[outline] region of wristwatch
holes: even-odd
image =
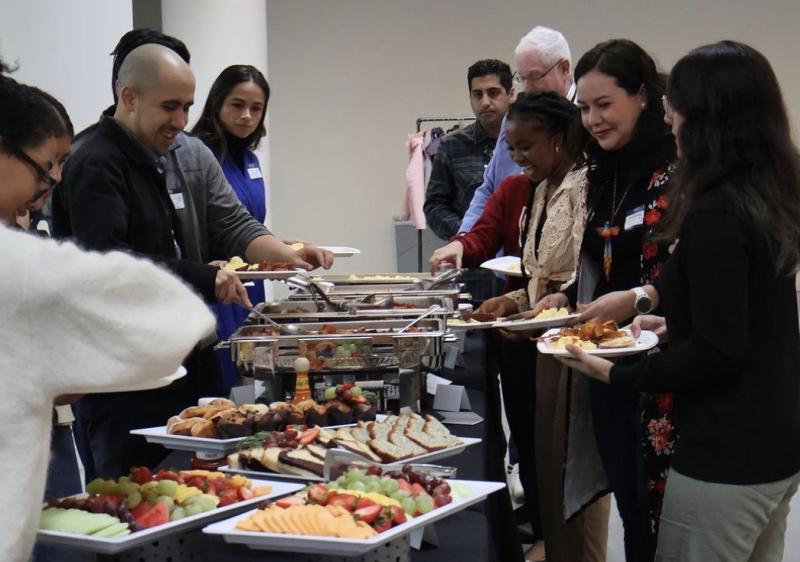
[[[649,314],[653,309],[653,301],[643,287],[636,287],[632,289],[635,294],[634,308],[637,314]]]

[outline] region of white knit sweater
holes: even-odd
[[[4,561],[23,562],[28,559],[35,538],[48,464],[53,398],[61,394],[119,391],[173,373],[198,341],[215,327],[213,317],[201,300],[173,276],[150,263],[116,252],[107,254],[85,253],[69,243],[64,245],[0,226],[0,497],[5,501],[0,513],[0,556]]]

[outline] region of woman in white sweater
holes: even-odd
[[[63,125],[56,111],[31,89],[0,76],[0,296],[0,475],[0,497],[5,499],[0,515],[0,552],[4,561],[24,562],[29,558],[38,524],[48,460],[53,399],[60,395],[119,391],[164,386],[196,343],[215,328],[213,317],[201,300],[177,279],[148,262],[119,253],[86,253],[69,244],[62,245],[8,228],[17,213],[58,179],[54,138]]]

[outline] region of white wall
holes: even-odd
[[[274,224],[277,230],[321,243],[354,245],[366,252],[360,257],[340,261],[336,269],[364,271],[393,270],[395,263],[392,217],[401,210],[406,160],[404,139],[414,128],[416,116],[469,114],[465,70],[475,59],[497,57],[513,64],[512,53],[518,39],[536,23],[560,29],[571,43],[574,60],[597,42],[614,37],[628,37],[640,43],[660,61],[665,70],[692,47],[728,37],[743,40],[763,51],[773,64],[798,127],[800,114],[795,101],[800,97],[800,77],[796,63],[800,48],[797,23],[800,19],[800,3],[795,0],[671,0],[562,0],[555,2],[516,0],[489,2],[482,0],[268,0],[268,39],[270,56],[272,165]]]
[[[217,0],[161,0],[162,32],[179,38],[185,42],[191,54],[191,65],[196,77],[195,105],[191,112],[190,129],[200,116],[212,83],[223,69],[232,64],[251,64],[267,75],[267,25],[266,0],[237,0],[233,2],[221,2]],[[270,177],[269,142],[265,138],[256,154],[261,162],[267,193],[267,225],[271,224]]]
[[[121,35],[132,28],[131,0],[83,0],[79,2],[59,0],[0,0],[0,54],[7,63],[17,62],[21,68],[11,76],[20,81],[30,83],[49,92],[63,103],[78,132],[99,118],[100,112],[113,102],[110,83],[112,59],[109,55]]]

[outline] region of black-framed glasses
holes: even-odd
[[[537,76],[531,75],[525,76],[521,76],[518,72],[514,72],[513,77],[518,84],[523,85],[528,82],[534,83],[539,81],[543,79],[557,66],[566,59],[562,58],[557,61],[543,73]]]
[[[38,180],[41,182],[47,183],[47,190],[54,188],[57,184],[59,182],[48,174],[50,173],[36,162],[21,149],[14,147],[7,147],[12,155],[31,166],[33,168]]]

